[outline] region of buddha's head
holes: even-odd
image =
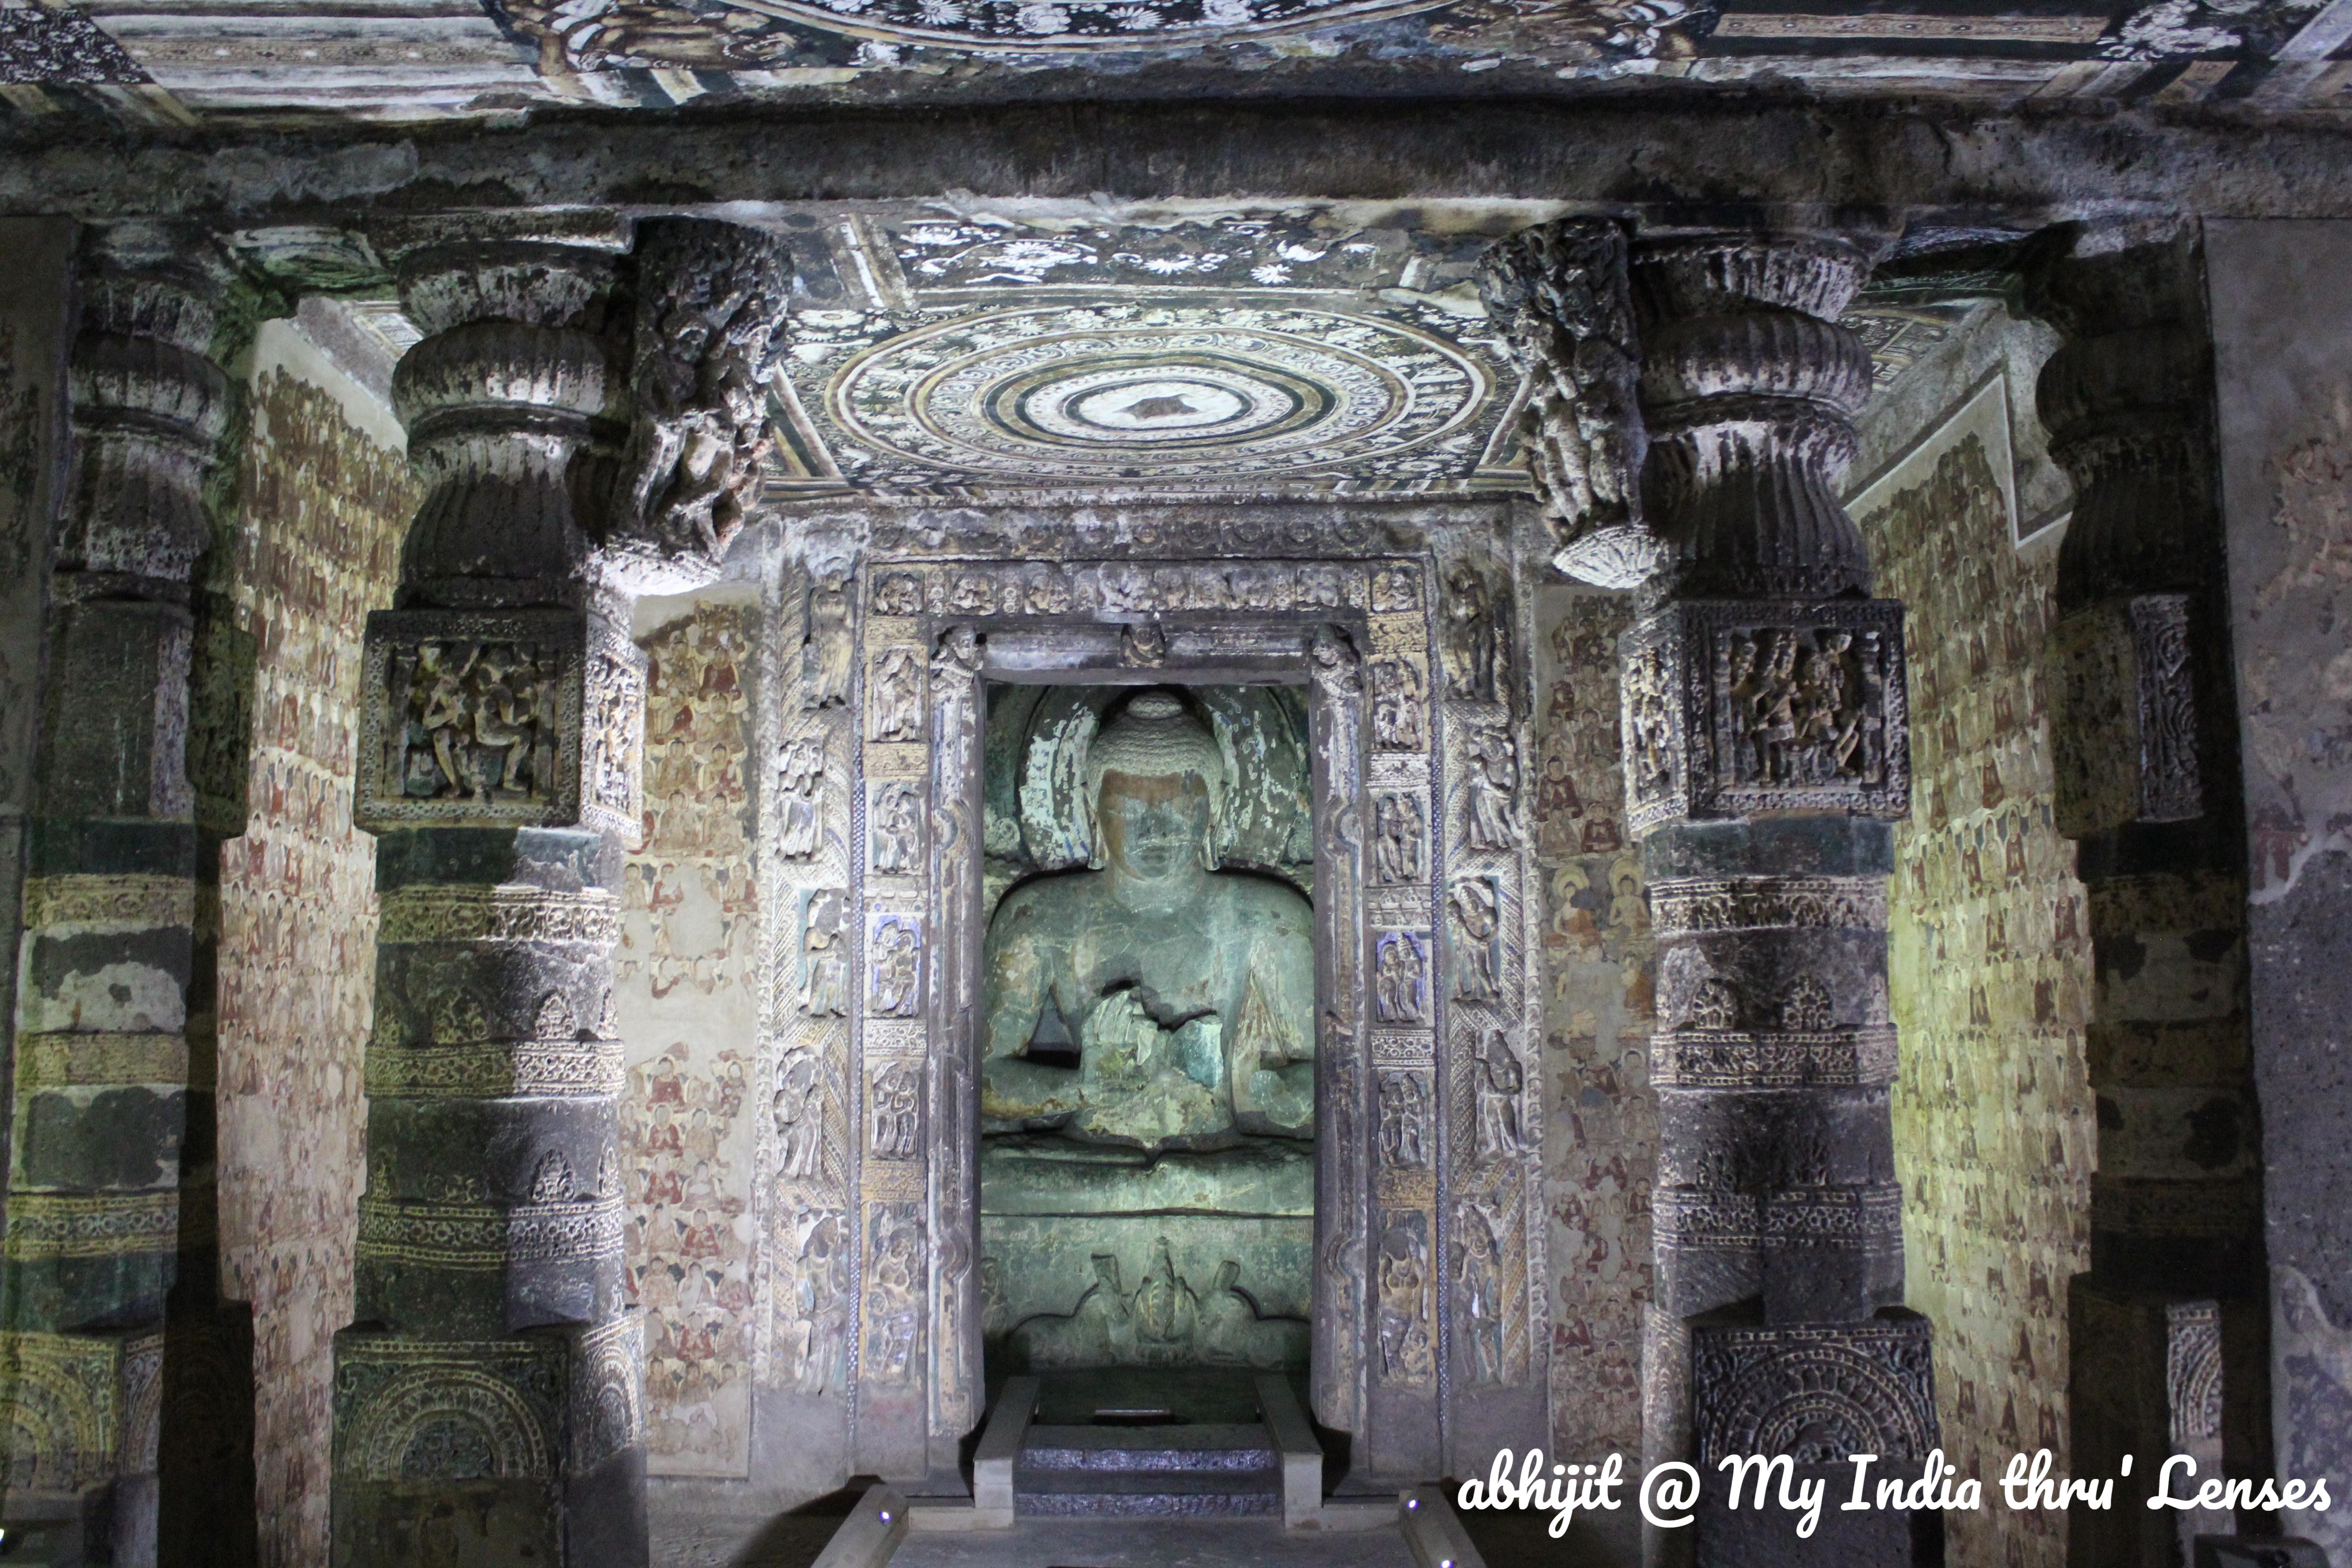
[[[1172,691],[1157,688],[1131,698],[1116,721],[1096,736],[1087,755],[1087,797],[1095,806],[1090,867],[1114,869],[1140,879],[1156,880],[1193,866],[1215,868],[1217,827],[1223,821],[1225,775],[1223,755],[1214,738]]]

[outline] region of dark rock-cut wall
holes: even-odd
[[[2352,923],[2352,657],[2344,623],[2352,591],[2352,373],[2343,347],[2352,337],[2352,309],[2335,282],[2352,263],[2352,224],[2311,222],[2209,225],[2207,245],[2250,854],[2247,931],[2252,994],[2252,1047],[2261,1110],[2266,1239],[2270,1264],[2273,1426],[2280,1475],[2341,1481],[2352,1466],[2352,994],[2345,933]],[[2333,1510],[2288,1513],[2285,1524],[2341,1558],[2352,1549],[2352,1521],[2339,1503]]]
[[[1538,869],[1544,887],[1542,954],[1548,1243],[1554,1289],[1551,1405],[1557,1456],[1578,1462],[1639,1449],[1641,1313],[1652,1292],[1650,1199],[1657,1155],[1657,1108],[1648,1079],[1649,1033],[1654,1022],[1649,920],[1637,851],[1625,835],[1616,646],[1633,616],[1631,598],[1553,586],[1537,595],[1535,755],[1528,788]]]
[[[199,716],[200,722],[250,721],[243,832],[221,846],[218,1102],[222,1291],[252,1305],[256,1503],[263,1568],[292,1568],[325,1561],[328,1546],[331,1335],[349,1319],[363,1144],[362,1055],[372,1016],[376,906],[373,839],[351,824],[361,642],[366,612],[390,604],[400,542],[416,501],[402,437],[387,408],[289,321],[270,321],[256,340],[233,548],[223,575],[235,638],[251,658],[249,703]]]

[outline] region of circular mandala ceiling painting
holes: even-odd
[[[1098,0],[1090,4],[1056,0],[731,0],[740,7],[847,34],[907,44],[945,46],[971,49],[1146,49],[1207,42],[1213,39],[1430,10],[1444,0]]]
[[[843,430],[870,448],[929,469],[950,469],[1001,482],[1222,481],[1322,472],[1371,462],[1390,471],[1414,467],[1410,457],[1465,434],[1493,387],[1487,371],[1452,342],[1397,322],[1328,310],[1228,302],[1181,306],[1098,305],[1000,311],[944,321],[883,342],[847,363],[830,385],[830,416]]]

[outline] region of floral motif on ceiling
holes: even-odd
[[[922,216],[845,218],[795,247],[805,265],[780,406],[788,468],[801,486],[887,491],[1006,486],[1186,491],[1371,487],[1455,491],[1521,487],[1506,417],[1520,384],[1474,293],[1475,259],[1489,238],[1296,208],[1137,224]]]

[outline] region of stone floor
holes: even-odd
[[[891,1560],[890,1568],[1413,1568],[1412,1554],[1394,1529],[1288,1538],[1272,1521],[1024,1520],[1012,1531],[909,1535]]]

